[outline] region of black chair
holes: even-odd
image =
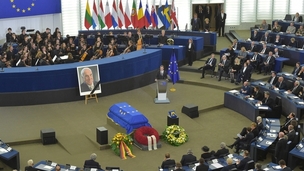
[[[245,166],[245,169],[243,170],[247,171],[251,169],[254,169],[255,168],[254,164],[255,164],[253,160],[251,160],[247,162]]]
[[[285,83],[287,88],[285,89],[287,90],[292,89],[294,85],[294,81],[293,80],[285,79]]]
[[[284,20],[289,21],[293,20],[292,19],[292,16],[290,14],[286,14]]]

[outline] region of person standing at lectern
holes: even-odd
[[[165,66],[161,65],[159,71],[158,70],[155,80],[156,81],[164,79],[163,80],[165,79],[168,80],[168,75],[166,71],[165,72],[164,67]]]
[[[82,84],[81,82],[81,92],[92,91],[94,89],[95,85],[99,84],[98,83],[97,81],[94,81],[94,77],[91,69],[86,67],[81,70],[81,75],[83,82]],[[99,90],[99,88],[98,86],[96,90]]]

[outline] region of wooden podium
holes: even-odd
[[[97,104],[98,102],[97,94],[88,94],[90,95],[85,95],[85,104],[87,104],[87,101],[91,99],[96,99]]]

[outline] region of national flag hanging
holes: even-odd
[[[122,3],[122,0],[120,0],[118,11],[118,27],[121,28],[122,28],[122,27],[125,23],[124,19],[124,15]]]
[[[143,13],[142,3],[141,0],[140,1],[138,13],[138,23],[137,24],[138,28],[143,28],[145,25],[145,19]]]
[[[99,8],[98,13],[98,19],[100,26],[101,30],[102,29],[105,27],[105,23],[104,10],[102,0],[100,0]]]
[[[164,18],[163,7],[161,1],[161,0],[159,1],[159,5],[157,10],[158,22],[158,26],[159,28],[164,25]]]
[[[168,0],[166,0],[166,2],[164,10],[164,25],[167,30],[170,26],[170,19],[171,21],[169,11]]]
[[[96,9],[96,7],[95,0],[94,0],[93,5],[92,20],[93,18],[92,26],[93,24],[93,29],[97,29],[96,28],[98,24],[97,7]]]
[[[125,24],[124,22],[125,28],[128,28],[132,23],[131,24],[131,19],[129,7],[128,0],[127,0],[124,14],[124,18]]]
[[[135,0],[133,0],[132,9],[131,19],[133,27],[136,28],[138,27],[138,23],[137,25],[138,22],[138,20],[137,13],[136,4]]]
[[[176,10],[174,2],[174,0],[172,0],[171,9],[170,14],[172,31],[174,28],[174,26],[178,27],[178,21],[176,15]]]
[[[85,16],[84,20],[84,24],[85,28],[89,30],[89,29],[92,25],[92,18],[91,14],[88,0],[87,0],[86,7]]]
[[[112,20],[110,10],[108,1],[106,2],[105,15],[105,24],[107,25],[108,29],[111,27],[112,27]]]
[[[149,12],[148,0],[146,2],[145,17],[145,27],[148,28],[151,24],[151,16]]]
[[[113,0],[112,11],[112,16],[111,14],[112,18],[112,22],[113,28],[115,28],[119,25],[118,24],[117,9],[115,1],[117,0]]]
[[[158,27],[158,18],[156,14],[155,5],[155,0],[154,1],[154,2],[151,9],[151,20],[152,26],[154,29],[157,25]]]
[[[170,77],[173,84],[177,83],[176,82],[180,80],[178,68],[178,64],[176,58],[174,50],[173,50],[170,61],[168,69],[168,74]]]

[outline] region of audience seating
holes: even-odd
[[[255,164],[253,160],[251,160],[247,162],[245,166],[245,169],[243,170],[249,171],[247,170],[253,169],[256,167],[254,166]]]

